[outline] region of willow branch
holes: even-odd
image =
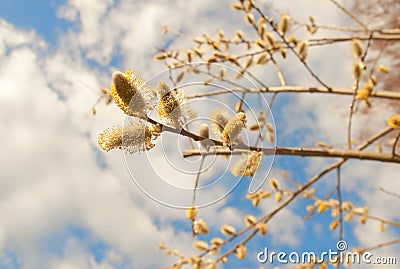
[[[346,88],[339,88],[331,87],[333,88],[319,87],[295,86],[276,86],[278,87],[258,88],[251,88],[247,89],[239,88],[235,88],[227,90],[226,89],[194,94],[186,97],[189,99],[217,95],[225,94],[231,92],[243,92],[245,91],[249,93],[297,93],[317,93],[324,94],[324,93],[344,95],[354,95],[354,90]],[[369,97],[372,98],[388,99],[395,100],[400,100],[400,91],[386,91],[380,90],[378,91],[372,91]]]
[[[307,148],[285,147],[264,148],[252,147],[254,150],[263,152],[264,155],[278,155],[289,156],[312,157],[339,158],[353,159],[366,160],[386,162],[393,163],[400,163],[400,156],[390,154],[373,152],[367,152],[355,150],[328,149],[314,148]],[[214,152],[209,152],[204,154],[211,155],[215,154],[220,155],[231,155],[248,153],[248,150],[242,148],[245,146],[241,146],[241,147],[233,149],[233,152],[229,149],[218,149]],[[196,149],[192,150],[183,150],[183,157],[186,157],[202,155],[202,153]]]

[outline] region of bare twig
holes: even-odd
[[[400,194],[393,192],[387,190],[382,187],[378,188],[381,189],[379,190],[387,194],[395,197],[400,199]]]
[[[252,88],[248,89],[244,88],[235,88],[228,90],[219,90],[201,93],[197,93],[192,95],[187,96],[188,99],[224,94],[231,92],[241,92],[245,91],[249,93],[269,93],[267,92],[276,93],[315,93],[322,94],[326,93],[342,95],[353,95],[355,90],[344,88],[330,88],[331,90],[330,92],[328,88],[322,87],[293,86],[276,86],[278,87],[258,88]],[[400,91],[386,91],[381,90],[377,91],[372,91],[369,98],[376,98],[394,100],[400,100]]]
[[[392,149],[392,155],[395,156],[395,155],[399,156],[400,155],[396,154],[396,148],[398,143],[400,139],[400,130],[396,138],[395,139]]]
[[[368,31],[368,27],[362,22],[353,14],[341,5],[335,0],[329,0],[334,4],[347,15],[350,17],[361,26],[363,27],[365,31]]]
[[[338,166],[337,171],[337,193],[339,204],[339,219],[340,225],[339,236],[339,240],[342,240],[343,238],[344,229],[343,224],[343,216],[342,203],[341,184],[341,166]]]
[[[255,147],[240,146],[232,150],[228,149],[218,149],[214,152],[205,154],[227,155],[248,153],[248,150],[261,151],[265,155],[279,155],[290,156],[313,157],[339,158],[366,160],[387,162],[396,163],[400,163],[400,156],[394,156],[391,154],[380,153],[374,152],[365,152],[357,150],[324,149],[318,148],[306,148],[284,147],[263,148]],[[183,150],[183,157],[197,156],[203,154],[197,150]]]

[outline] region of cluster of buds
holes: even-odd
[[[98,144],[100,148],[106,151],[113,149],[122,149],[131,154],[138,152],[147,151],[151,149],[155,146],[154,142],[161,133],[159,126],[145,122],[147,111],[153,110],[156,105],[157,96],[155,91],[144,80],[139,77],[130,69],[123,73],[118,71],[113,73],[112,78],[112,83],[110,89],[110,95],[118,107],[126,114],[135,118],[125,127],[117,126],[106,130],[99,135],[98,140]],[[171,91],[169,87],[164,83],[160,82],[157,87],[157,92],[159,96],[158,112],[161,119],[165,119],[176,127],[180,126],[179,119],[183,117],[188,110],[187,101],[183,92],[179,89]]]

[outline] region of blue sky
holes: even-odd
[[[157,245],[162,242],[187,254],[193,253],[190,226],[183,210],[164,206],[148,198],[132,181],[122,153],[118,151],[102,152],[97,146],[97,136],[103,130],[117,124],[123,124],[124,117],[114,105],[98,104],[96,116],[90,116],[90,109],[99,96],[97,89],[110,86],[113,71],[134,68],[141,77],[149,78],[165,69],[162,64],[152,61],[157,46],[182,49],[192,46],[189,41],[171,34],[166,36],[161,35],[162,26],[166,24],[193,36],[200,36],[203,31],[213,35],[221,28],[231,35],[238,28],[247,29],[245,33],[251,35],[240,14],[229,9],[229,1],[99,1],[19,1],[0,2],[0,131],[5,135],[1,142],[0,203],[0,268],[54,268],[58,269],[75,268],[161,268],[172,264],[174,259],[156,250]],[[333,100],[323,96],[299,96],[279,95],[272,110],[276,126],[278,145],[293,146],[311,146],[317,140],[343,144],[345,140],[343,118],[348,108],[346,97]],[[300,198],[268,224],[270,232],[266,237],[257,237],[248,247],[248,257],[244,260],[232,258],[226,268],[258,268],[256,253],[269,246],[272,251],[314,251],[318,253],[334,247],[338,239],[338,231],[329,232],[329,224],[332,220],[329,213],[318,214],[305,222],[306,207],[312,201]],[[357,206],[369,205],[373,213],[383,218],[398,220],[398,204],[377,190],[381,186],[398,189],[397,178],[399,167],[353,161],[343,167],[343,197],[352,201]],[[226,199],[200,210],[200,216],[209,223],[212,233],[201,239],[206,240],[222,235],[217,231],[222,224],[230,224],[238,228],[243,227],[243,217],[247,214],[261,215],[273,210],[278,204],[272,199],[263,202],[255,209],[245,197],[250,180],[244,178]],[[322,77],[338,87],[346,87],[351,84],[351,48],[344,46],[330,47],[328,53],[316,49],[310,56],[310,64],[318,69]],[[147,155],[129,157],[128,161],[135,177],[168,198],[169,193],[154,184],[156,175],[149,168],[152,164],[160,175],[168,175],[171,182],[187,184],[186,177],[168,167],[161,154]],[[296,8],[288,1],[274,1],[277,7],[303,21],[313,13],[322,24],[344,25],[349,20],[327,1],[302,0]],[[294,182],[303,183],[333,160],[310,159],[278,156],[275,160],[271,175],[280,178],[284,169]],[[379,222],[370,221],[364,226],[354,221],[345,225],[345,238],[351,247],[370,246],[399,236],[399,231],[390,227],[386,233],[377,233]],[[314,84],[311,78],[300,73],[298,64],[284,65],[284,72],[291,84]],[[335,186],[335,176],[333,172],[316,184],[320,198]],[[270,66],[266,71],[260,70],[255,73],[274,86],[279,83]],[[199,199],[214,199],[226,190],[220,185]],[[178,165],[184,164],[171,145],[166,145],[168,156]],[[213,177],[227,162],[221,158],[205,176]],[[183,195],[171,197],[186,206],[190,202],[190,196]],[[376,253],[390,255],[399,251],[399,247],[388,247]],[[355,129],[363,127],[363,117],[355,123]],[[232,100],[217,97],[212,100],[228,103]],[[208,117],[210,104],[200,116]],[[235,179],[231,176],[226,176],[230,184]],[[336,68],[337,62],[341,62],[342,68]],[[268,183],[262,188],[269,189]]]

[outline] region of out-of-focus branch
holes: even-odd
[[[345,88],[339,88],[331,87],[333,88],[319,87],[295,86],[276,86],[278,87],[258,88],[252,88],[244,90],[243,88],[235,88],[228,90],[219,90],[201,93],[197,93],[192,95],[188,95],[187,98],[190,99],[209,96],[225,94],[231,92],[265,93],[301,93],[327,93],[331,94],[352,95],[354,94],[354,90]],[[400,100],[400,91],[372,91],[369,98],[376,98],[387,99]]]
[[[330,165],[307,181],[306,183],[295,192],[286,200],[270,213],[266,214],[257,220],[257,223],[267,223],[272,217],[278,213],[284,208],[290,204],[295,198],[315,183],[321,178],[328,173],[344,164],[348,159],[343,158]],[[355,149],[360,151],[366,148],[375,141],[392,131],[392,128],[385,128],[373,136],[368,139],[363,143]],[[258,229],[253,229],[239,244],[244,244],[248,242],[253,237],[258,233]],[[234,252],[235,248],[232,248],[217,258],[216,260],[221,260]],[[243,229],[233,236],[236,237],[244,234],[252,228],[248,227]],[[231,238],[226,241],[229,242]]]

